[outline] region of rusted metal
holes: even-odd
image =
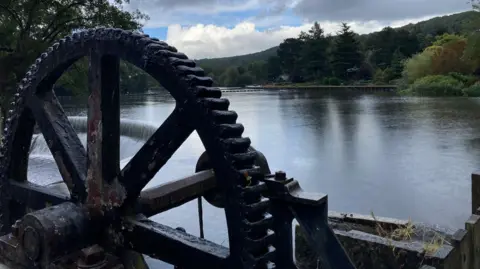
[[[273,262],[278,269],[293,269],[291,221],[295,217],[306,230],[313,244],[322,254],[328,268],[354,268],[326,224],[327,195],[307,195],[299,187],[298,182],[286,178],[284,171],[268,176],[270,170],[264,156],[250,146],[251,140],[241,136],[245,128],[237,122],[238,115],[229,109],[229,100],[221,98],[221,91],[211,87],[213,82],[195,62],[165,43],[141,34],[115,29],[93,29],[74,34],[49,48],[35,63],[20,83],[11,110],[8,115],[0,149],[0,232],[7,233],[14,222],[13,233],[0,237],[0,258],[18,269],[122,268],[133,269],[134,263],[114,257],[128,251],[131,257],[139,257],[140,253],[168,262],[182,268],[201,268],[266,269]],[[177,107],[120,172],[119,165],[119,61],[120,57],[144,70],[159,82],[175,99]],[[229,248],[149,220],[148,216],[167,210],[203,195],[207,198],[212,194],[219,207],[224,209],[227,223]],[[89,82],[87,146],[86,152],[51,88],[66,69],[81,57],[89,58]],[[35,122],[39,127],[55,159],[62,177],[70,192],[70,196],[63,196],[48,188],[26,182],[28,155]],[[197,164],[196,175],[142,191],[151,179],[167,162],[195,129],[206,150]],[[38,210],[25,215],[27,207]],[[91,245],[105,246],[105,251]]]
[[[88,168],[87,173],[87,203],[93,215],[101,215],[105,214],[104,210],[116,207],[120,207],[123,203],[127,195],[125,188],[114,179],[118,173],[119,169],[119,126],[120,122],[119,105],[119,58],[102,52],[102,47],[93,47],[90,51],[89,82],[90,94],[88,100],[87,164]]]
[[[25,205],[29,208],[34,210],[38,210],[44,208],[48,205],[55,205],[70,201],[70,197],[60,194],[51,189],[44,186],[40,186],[30,182],[11,182],[11,191],[12,195],[16,201]]]
[[[211,170],[206,170],[184,178],[162,184],[158,186],[148,189],[142,191],[139,199],[139,203],[141,207],[140,211],[148,217],[179,206],[196,198],[215,187],[216,183],[214,172]]]
[[[323,268],[327,269],[342,268],[349,269],[354,269],[355,267],[328,224],[328,218],[327,195],[316,193],[308,193],[303,191],[297,181],[287,178],[284,172],[277,172],[274,176],[264,179],[269,190],[264,194],[272,200],[273,213],[274,218],[282,219],[286,222],[281,222],[277,223],[277,230],[283,231],[284,238],[287,238],[287,233],[291,235],[291,228],[289,216],[293,216],[300,224],[306,235],[310,243],[318,253]],[[291,260],[285,260],[285,257],[279,256],[280,261],[284,260],[287,264],[291,264]],[[283,243],[277,241],[281,246]]]
[[[225,192],[218,188],[214,188],[216,189],[209,190],[204,193],[203,196],[210,204],[218,208],[224,208],[225,204]],[[270,169],[267,161],[265,156],[261,152],[254,150],[256,149],[250,145],[249,150],[251,151],[255,151],[258,153],[256,156],[254,164],[260,169],[260,173],[265,175],[270,174]],[[207,152],[202,153],[197,162],[195,170],[197,172],[211,169],[212,165],[209,160]]]
[[[85,269],[89,269],[93,268],[98,269],[104,268],[107,262],[107,261],[104,249],[102,248],[98,245],[95,245],[88,247],[81,250],[81,254],[78,260],[77,261],[77,267],[80,268]]]
[[[86,196],[85,185],[86,167],[87,169],[86,158],[86,152],[79,138],[62,109],[60,103],[52,90],[40,93],[31,97],[28,103],[37,123],[40,128],[50,150],[56,162],[63,180],[70,190],[71,194],[73,200],[83,201]]]
[[[137,198],[141,191],[159,170],[162,166],[163,167],[173,154],[183,143],[190,135],[194,130],[192,125],[188,123],[184,113],[180,109],[176,108],[165,121],[142,147],[122,170],[119,175],[118,179],[125,187],[127,191],[127,204],[132,202]]]
[[[169,227],[141,217],[133,219],[129,218],[125,220],[125,224],[128,228],[123,231],[124,246],[147,255],[184,268],[194,268],[200,265],[212,268],[228,268],[228,262],[229,252],[228,248],[221,246],[207,240],[196,237],[178,229],[174,229]]]

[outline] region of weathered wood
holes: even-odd
[[[470,253],[470,268],[473,269],[480,269],[480,216],[478,215],[471,215],[465,224],[465,227],[468,232],[468,233],[471,238]]]
[[[386,268],[395,269],[416,269],[423,265],[430,265],[438,268],[451,269],[445,265],[454,248],[447,244],[441,245],[435,253],[425,253],[425,243],[417,241],[409,242],[392,240],[387,238],[355,230],[346,231],[334,229],[334,233],[358,269],[382,269]],[[295,254],[298,266],[302,269],[315,269],[318,265],[318,260],[312,249],[306,244],[306,239],[302,229],[297,224],[295,234],[296,250]]]
[[[123,230],[124,246],[154,258],[160,259],[169,263],[177,265],[183,268],[194,268],[201,267],[207,263],[209,268],[231,268],[227,266],[229,252],[228,248],[216,244],[204,239],[199,238],[181,231],[159,224],[147,219],[127,219],[125,224],[128,228]],[[201,260],[202,264],[198,264]]]
[[[200,196],[207,191],[213,189],[216,184],[216,179],[213,170],[206,170],[184,178],[162,184],[158,186],[151,188],[142,191],[140,196],[141,212],[148,217],[181,205],[194,199]]]
[[[448,258],[445,263],[445,269],[470,269],[471,263],[471,258],[470,249],[472,244],[471,237],[467,230],[459,229],[454,234],[452,239],[452,243],[454,248],[452,252],[450,253]]]
[[[480,207],[480,171],[478,172],[476,172],[472,173],[471,178],[472,204],[472,214],[476,214],[477,209]]]

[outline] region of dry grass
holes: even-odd
[[[424,243],[423,247],[424,255],[432,255],[436,253],[446,242],[445,236],[435,231],[423,229],[414,225],[410,218],[407,223],[393,230],[389,230],[382,226],[377,220],[373,212],[371,212],[371,215],[374,220],[377,221],[375,229],[378,235],[383,237],[389,240],[391,246],[393,251],[395,252],[395,246],[393,246],[392,241],[410,241],[414,237],[421,238]],[[433,234],[430,239],[426,240],[427,237],[426,232],[434,233]],[[417,234],[420,232],[424,234]]]

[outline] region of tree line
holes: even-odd
[[[480,16],[475,12],[467,12],[460,14],[435,18],[421,23],[408,25],[395,29],[388,27],[378,32],[366,35],[359,35],[350,29],[349,24],[343,23],[339,32],[335,35],[325,34],[319,23],[314,23],[309,31],[301,33],[298,37],[285,39],[279,46],[262,53],[212,60],[208,65],[206,61],[198,61],[217,86],[242,86],[246,85],[284,82],[330,84],[353,83],[394,83],[404,80],[407,60],[413,67],[422,58],[433,58],[427,55],[440,54],[439,46],[446,52],[454,47],[458,50],[448,57],[452,58],[460,52],[459,45],[437,45],[438,38],[447,33],[462,37],[467,51],[474,51],[473,42],[468,41],[465,32],[470,32],[478,26]],[[60,38],[79,30],[101,26],[142,31],[142,22],[149,18],[138,11],[131,12],[123,10],[123,4],[128,0],[42,0],[6,0],[0,2],[0,97],[3,103],[11,96],[17,83],[24,75],[28,67],[47,47]],[[67,69],[56,84],[55,89],[58,95],[78,95],[87,93],[87,61],[82,59]],[[121,73],[121,89],[123,93],[142,92],[160,87],[157,82],[144,72],[132,65],[122,62],[120,67]],[[430,52],[423,53],[427,47]],[[267,54],[271,57],[260,58]],[[4,109],[7,105],[0,105]]]
[[[214,67],[204,66],[204,68],[219,86],[242,86],[252,84],[262,84],[286,81],[294,83],[309,82],[323,84],[360,83],[367,81],[374,81],[378,83],[388,83],[401,77],[403,68],[403,62],[410,57],[433,43],[436,36],[448,32],[444,29],[439,29],[434,34],[424,35],[411,30],[387,27],[378,32],[367,35],[361,36],[354,32],[347,23],[342,23],[340,31],[335,35],[326,35],[320,25],[316,21],[308,32],[303,32],[296,38],[285,39],[279,46],[275,55],[270,57],[266,60],[254,61],[245,66],[230,66],[223,70],[215,70]]]
[[[386,27],[380,31],[369,34],[361,35],[354,32],[347,23],[342,23],[340,31],[335,35],[326,34],[319,24],[315,22],[309,31],[300,33],[298,37],[285,39],[278,47],[275,53],[266,59],[257,60],[238,65],[225,66],[226,59],[222,59],[222,65],[217,65],[215,59],[206,61],[200,59],[200,64],[214,80],[218,86],[243,86],[251,84],[285,83],[306,83],[330,85],[374,83],[379,84],[397,84],[403,82],[405,64],[410,58],[426,49],[431,50],[430,46],[437,46],[445,34],[462,37],[465,39],[480,26],[480,17],[477,12],[471,11],[443,17],[439,17],[426,21],[397,28]],[[451,49],[445,45],[444,50]]]

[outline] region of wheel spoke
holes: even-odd
[[[12,191],[12,196],[17,202],[25,204],[29,208],[34,210],[38,210],[44,208],[48,205],[55,205],[69,201],[70,201],[69,197],[62,195],[47,187],[34,184],[30,182],[17,182],[13,181],[9,184],[11,184]]]
[[[96,50],[92,50],[90,55],[89,76],[89,88],[90,94],[88,100],[88,119],[87,142],[87,153],[88,157],[87,162],[88,171],[87,176],[88,202],[97,205],[103,195],[107,195],[104,188],[105,183],[111,183],[119,171],[119,144],[120,134],[119,130],[120,126],[119,81],[119,57],[103,54]],[[121,195],[116,193],[110,193],[109,200],[119,200]],[[111,197],[112,194],[117,197]]]
[[[86,168],[86,155],[85,150],[76,132],[70,123],[53,91],[52,90],[34,95],[29,99],[29,106],[32,111],[36,121],[41,130],[47,144],[56,162],[63,179],[70,190],[72,201],[82,201],[86,198],[85,179],[87,173]]]
[[[194,130],[192,126],[188,124],[183,114],[179,109],[175,109],[165,121],[149,139],[122,170],[119,177],[119,181],[124,185],[127,192],[127,200],[130,202],[135,200],[139,195],[141,191],[155,175],[159,171]]]
[[[193,268],[198,267],[198,263],[206,264],[210,268],[229,268],[227,264],[229,253],[229,249],[211,242],[155,222],[148,219],[140,217],[136,219],[125,219],[125,226],[130,228],[122,230],[123,238],[123,246],[138,252],[183,268]]]

